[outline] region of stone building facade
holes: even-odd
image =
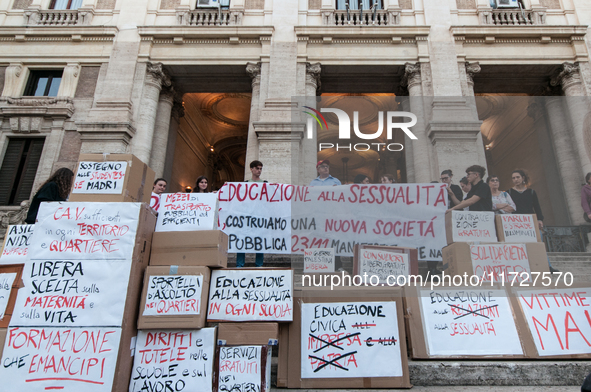
[[[510,188],[510,171],[519,166],[529,171],[550,225],[577,225],[583,223],[578,197],[584,174],[591,171],[591,118],[588,98],[591,91],[591,67],[589,63],[591,10],[588,0],[522,0],[523,8],[492,9],[488,0],[370,0],[367,4],[379,4],[375,10],[344,10],[342,0],[231,0],[226,8],[197,8],[197,0],[82,0],[78,9],[53,10],[51,0],[0,0],[0,163],[0,201],[4,224],[21,219],[19,202],[28,199],[57,167],[74,167],[79,153],[132,153],[151,165],[157,175],[169,179],[171,191],[183,191],[204,173],[216,184],[243,179],[253,158],[265,162],[263,177],[269,181],[305,184],[316,176],[315,163],[321,156],[303,136],[303,125],[294,125],[292,117],[295,96],[365,95],[408,96],[406,109],[423,113],[414,129],[420,139],[405,145],[406,149],[392,168],[407,182],[428,182],[439,179],[441,170],[452,169],[458,178],[468,165],[478,163],[500,176],[504,188]],[[30,90],[36,81],[54,79],[56,92],[46,97]]]

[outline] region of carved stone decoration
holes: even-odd
[[[541,102],[539,97],[534,97],[531,101],[527,108],[527,115],[533,119],[535,121],[539,119],[543,114],[544,113],[544,109],[543,102]]]
[[[306,63],[306,84],[310,84],[310,85],[314,86],[315,90],[319,92],[321,85],[321,81],[320,77],[321,69],[321,63]]]
[[[578,62],[572,63],[566,62],[562,64],[562,68],[558,70],[555,75],[551,78],[550,83],[551,86],[556,86],[560,85],[565,92],[570,87],[582,83],[580,73],[580,68]]]
[[[420,63],[405,63],[405,71],[401,81],[401,87],[405,87],[409,90],[414,86],[421,83],[421,72]]]
[[[163,86],[170,87],[172,84],[172,82],[166,71],[163,68],[163,63],[153,63],[147,62],[146,76],[147,74],[146,82],[154,85],[159,88]]]
[[[19,225],[24,224],[24,220],[26,219],[30,205],[30,200],[25,200],[21,202],[19,207],[4,207],[0,212],[0,239],[4,239],[7,229],[9,225]]]
[[[5,73],[4,88],[1,96],[21,96],[21,91],[19,91],[21,87],[21,82],[20,78],[22,74],[24,68],[22,63],[12,63],[6,68]]]
[[[333,25],[335,25],[335,21],[334,16],[335,12],[333,11],[335,10],[329,11],[324,10],[323,12],[322,10],[322,25],[328,26]]]
[[[71,98],[59,97],[21,97],[17,98],[9,97],[0,97],[0,119],[2,117],[8,121],[11,131],[17,133],[36,133],[41,132],[45,120],[51,121],[55,125],[57,121],[64,121],[72,116],[74,112],[73,100]]]
[[[481,68],[478,62],[472,62],[474,63],[466,62],[465,64],[467,79],[468,84],[473,86],[474,84],[473,78],[475,74],[480,72]]]
[[[68,63],[64,69],[62,75],[62,79],[59,90],[59,95],[67,97],[74,97],[78,81],[78,77],[80,73],[80,65],[77,63]]]
[[[246,71],[252,80],[252,86],[254,89],[254,85],[260,83],[261,69],[261,62],[256,63],[252,63],[248,62],[246,66]]]

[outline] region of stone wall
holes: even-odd
[[[314,10],[320,9],[321,7],[321,0],[309,0],[308,8]]]
[[[97,3],[96,8],[99,9],[114,9],[116,4],[116,0],[98,0]]]
[[[4,82],[6,67],[0,67],[0,95],[4,87]]]
[[[76,98],[94,98],[95,90],[98,78],[100,67],[81,67],[80,75],[75,95]]]
[[[160,9],[175,9],[180,5],[181,1],[182,0],[162,0],[160,5]]]
[[[399,0],[399,4],[402,9],[413,9],[413,7],[412,0]]]
[[[458,9],[476,9],[476,4],[475,0],[456,0],[456,4]]]
[[[257,9],[261,10],[264,9],[264,0],[246,0],[245,3],[245,9]],[[312,1],[314,0],[310,0]]]
[[[540,4],[543,6],[547,7],[550,9],[561,9],[560,0],[540,0]]]
[[[14,9],[25,9],[29,7],[32,3],[33,0],[15,0],[12,7]]]

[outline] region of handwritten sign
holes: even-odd
[[[170,193],[161,195],[160,200],[159,214],[156,227],[156,231],[182,231],[213,230],[217,229],[217,217],[218,207],[216,194],[210,193]]]
[[[522,355],[523,352],[510,304],[505,291],[494,289],[452,288],[454,289],[421,290],[420,299],[423,328],[426,337],[429,354],[435,356],[476,356],[499,355]]]
[[[182,391],[211,392],[213,387],[212,378],[213,370],[215,339],[215,328],[205,328],[198,330],[168,331],[138,331],[134,363],[129,389],[129,392],[160,391]]]
[[[393,276],[394,278],[400,275],[409,276],[410,274],[410,266],[409,255],[405,253],[394,252],[380,249],[367,249],[361,248],[359,251],[359,274],[362,275],[367,274],[368,276],[375,275],[379,277],[379,282],[383,284],[387,283],[388,276]],[[395,281],[391,278],[390,282]]]
[[[119,162],[113,161],[107,162],[79,162],[78,168],[74,182],[72,193],[101,194],[122,194],[127,166],[127,162],[123,161]]]
[[[41,203],[38,215],[38,220],[30,249],[32,260],[65,260],[112,259],[126,260],[131,258],[135,242],[141,203],[136,203],[52,202],[50,203]]]
[[[237,270],[212,270],[209,294],[207,321],[217,320],[224,321],[293,321],[293,269],[278,269],[274,270],[268,269],[239,269]]]
[[[104,260],[81,261],[77,260],[56,260],[40,261],[34,260],[25,264],[22,278],[25,286],[19,290],[12,318],[10,322],[10,326],[44,326],[65,327],[78,326],[82,327],[95,326],[121,326],[122,322],[131,266],[131,262]]]
[[[219,349],[219,366],[218,391],[223,392],[264,392],[270,390],[271,350],[267,350],[265,346],[221,346]]]
[[[330,248],[322,249],[315,248],[313,249],[308,249],[304,250],[304,273],[325,272],[335,272],[335,260],[334,249]]]
[[[29,247],[31,243],[31,238],[33,234],[35,225],[10,225],[6,231],[4,245],[0,259],[0,264],[13,264],[24,263],[29,258]]]
[[[462,211],[453,210],[451,213],[451,227],[447,228],[452,230],[452,234],[453,242],[473,242],[477,241],[482,242],[498,242],[496,235],[495,222],[495,216],[494,212]]]
[[[579,354],[591,354],[591,324],[590,320],[591,306],[591,288],[549,289],[541,290],[525,290],[516,292],[529,329],[534,340],[538,355],[545,356]]]
[[[7,307],[11,292],[13,283],[16,278],[17,274],[15,273],[1,273],[0,276],[0,320],[3,319]]]
[[[500,282],[504,279],[506,281],[512,281],[515,275],[515,282],[527,282],[531,281],[531,272],[525,244],[490,244],[488,245],[471,245],[470,248],[473,271],[474,275],[482,278],[484,282]],[[502,273],[504,278],[500,277]]]
[[[402,370],[398,320],[396,310],[396,302],[339,302],[335,303],[302,303],[301,370],[301,378],[384,377],[402,377]]]
[[[0,368],[0,376],[3,390],[39,392],[50,390],[76,390],[94,392],[110,392],[112,387],[121,335],[121,328],[10,328],[8,330]]]
[[[157,212],[159,211],[160,205],[160,195],[152,192],[150,202],[150,207],[151,207]]]
[[[505,238],[505,242],[538,242],[536,227],[536,224],[532,215],[524,214],[503,214],[499,216],[501,220],[503,233]]]
[[[148,287],[146,297],[146,304],[142,314],[145,316],[181,315],[188,314],[199,314],[201,306],[200,301],[202,292],[203,280],[203,275],[168,275],[164,276],[149,276]]]

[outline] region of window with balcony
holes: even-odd
[[[382,0],[337,0],[337,10],[346,10],[348,6],[349,10],[368,10],[374,6],[378,9],[382,9]]]
[[[41,155],[43,150],[44,138],[10,138],[2,164],[0,168],[0,205],[10,206],[11,205],[20,205],[21,202],[30,198],[31,193]]]
[[[68,10],[66,9],[73,10],[78,9],[82,4],[82,0],[52,0],[49,8],[55,10]]]
[[[28,82],[25,91],[25,96],[44,96],[53,97],[57,96],[62,77],[63,70],[31,70]]]
[[[228,9],[230,5],[230,0],[197,0],[196,7],[199,8],[217,8]]]

